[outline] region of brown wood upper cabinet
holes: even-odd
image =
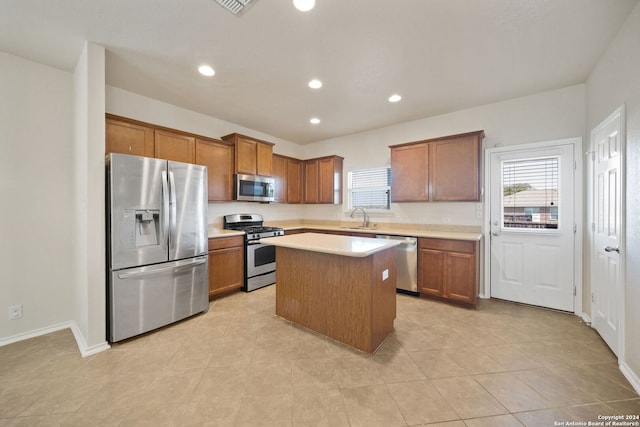
[[[273,172],[272,169],[273,143],[268,142],[236,133],[221,137],[225,141],[229,141],[233,143],[235,147],[235,173],[266,176],[272,176]]]
[[[195,163],[195,137],[179,133],[162,130],[155,130],[155,156],[156,158],[169,160],[188,163]]]
[[[303,200],[305,204],[310,203],[319,203],[319,191],[318,168],[318,159],[310,159],[304,161],[304,198]]]
[[[127,154],[150,157],[154,157],[154,129],[140,124],[132,123],[112,118],[107,118],[105,126],[106,137],[105,142],[105,153],[118,153]]]
[[[476,201],[480,200],[481,147],[484,136],[484,130],[391,146],[391,165],[392,171],[391,200],[395,202],[430,201]]]
[[[395,202],[416,201],[429,201],[428,178],[428,145],[425,143],[414,144],[394,147],[391,147],[391,171],[392,175],[391,196],[391,201]]]
[[[206,139],[196,138],[195,145],[195,163],[201,165],[208,166],[208,201],[233,201],[233,176],[234,154],[234,146],[229,143],[213,139]]]
[[[303,173],[301,160],[276,154],[273,154],[273,175],[275,182],[274,201],[281,203],[298,204],[302,202],[302,181]]]
[[[342,204],[342,179],[343,157],[333,155],[304,161],[304,178],[305,184],[304,199],[304,203],[317,204]]]
[[[273,154],[272,165],[274,182],[274,202],[279,203],[287,203],[287,157],[276,154]]]
[[[164,128],[122,117],[106,114],[106,134],[105,149],[106,153],[112,152],[160,158],[170,160],[203,165],[208,167],[208,200],[213,201],[233,201],[234,147],[233,143]]]
[[[304,176],[303,167],[303,161],[298,159],[288,158],[287,161],[287,203],[294,204],[299,204],[303,202],[303,180]]]

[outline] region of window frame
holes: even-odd
[[[505,225],[505,209],[504,196],[501,197],[501,210],[502,212],[500,224],[500,228],[501,232],[518,233],[545,234],[556,234],[560,233],[559,227],[560,221],[560,216],[563,210],[557,205],[553,206],[556,211],[555,217],[556,227],[509,227]],[[544,156],[520,159],[516,162],[523,163],[541,161],[555,159],[557,163],[555,173],[555,191],[559,193],[561,184],[561,161],[559,155],[550,155],[548,156]],[[505,163],[515,163],[515,160],[505,160],[501,162],[501,187],[503,191],[505,187]],[[559,195],[558,193],[557,199],[559,200]],[[513,185],[516,183],[511,183],[509,184]],[[538,209],[540,213],[539,206]]]
[[[358,187],[356,191],[370,190],[373,191],[384,191],[386,194],[386,208],[378,207],[370,207],[362,206],[368,212],[391,212],[391,200],[390,196],[391,188],[391,168],[387,165],[382,167],[375,167],[358,169],[350,171],[347,174],[348,209],[351,211],[356,207],[353,204],[354,199],[353,176],[354,173],[371,171],[385,171],[387,178],[387,186]]]

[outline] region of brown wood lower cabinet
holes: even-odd
[[[244,285],[244,239],[241,235],[231,237],[213,238],[208,240],[209,272],[209,296],[210,298],[220,294],[239,289]]]
[[[418,267],[418,290],[421,296],[431,296],[469,305],[475,306],[477,300],[479,275],[479,241],[467,241],[425,238],[419,238],[418,243],[419,250]]]

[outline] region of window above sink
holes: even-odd
[[[355,170],[348,173],[348,189],[349,209],[362,208],[369,210],[382,210],[386,211],[390,210],[390,198],[391,168],[376,168],[372,169]]]

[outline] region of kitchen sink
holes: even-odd
[[[359,230],[376,230],[378,226],[340,226],[340,228],[344,229]]]

